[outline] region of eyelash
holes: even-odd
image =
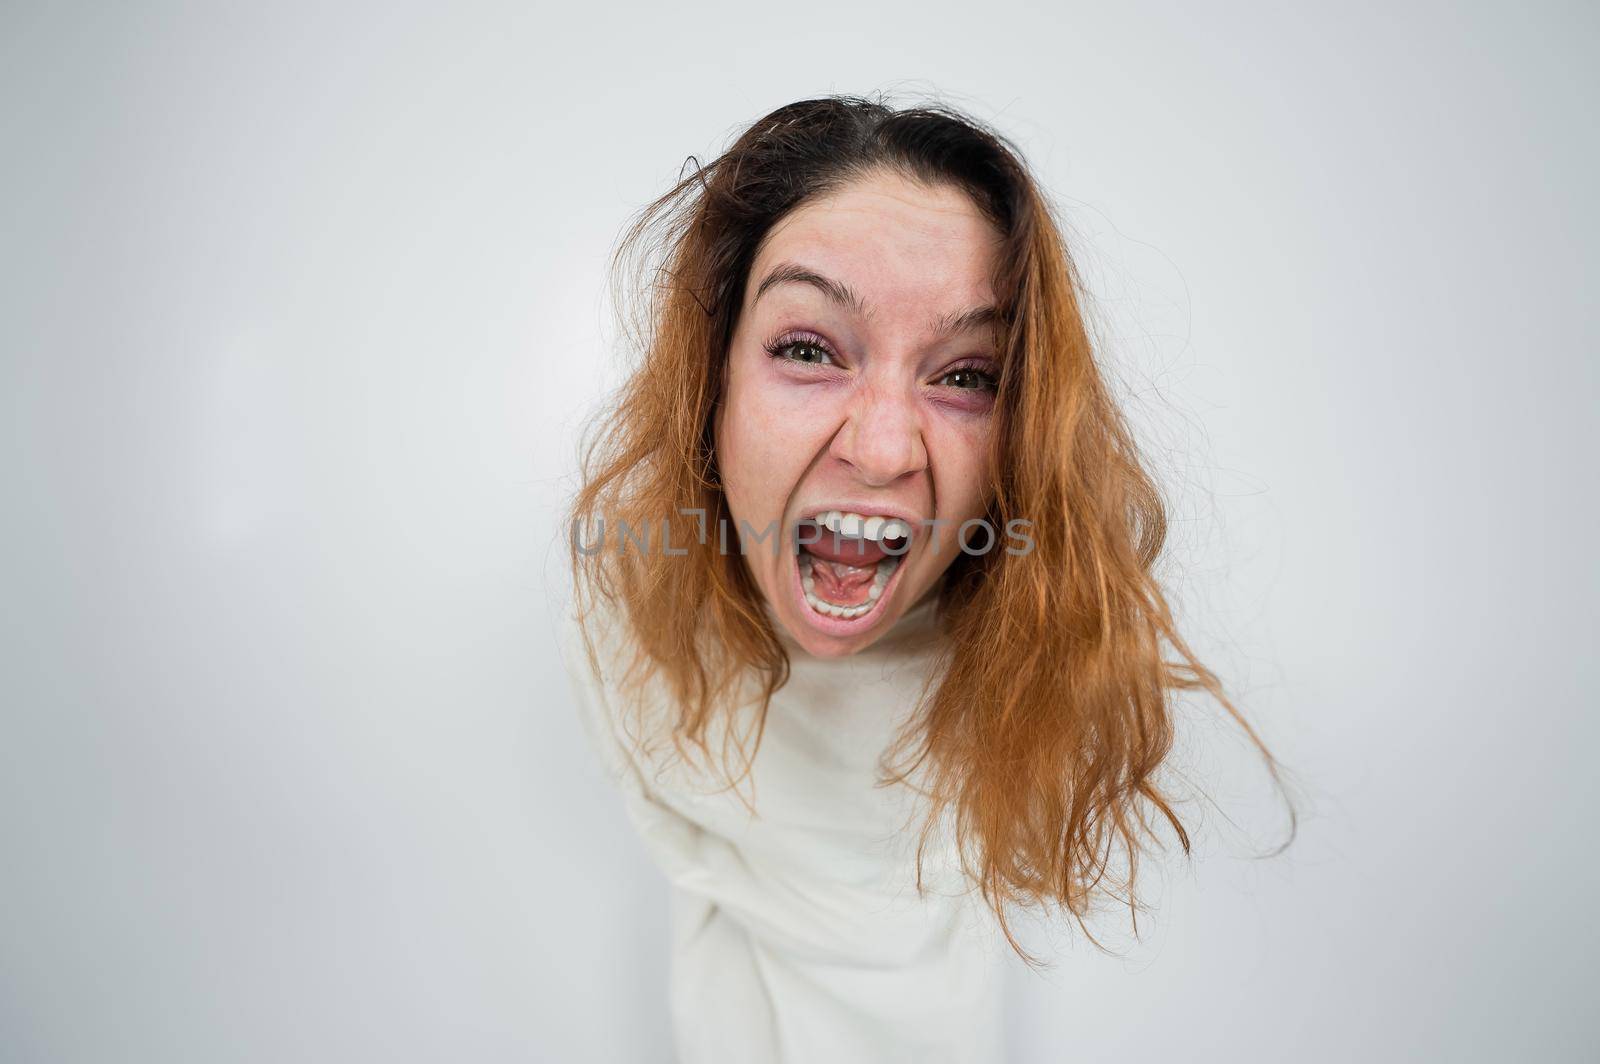
[[[831,359],[836,357],[828,343],[819,336],[811,333],[802,332],[798,333],[787,333],[766,344],[765,349],[770,357],[784,359],[784,352],[796,347],[811,347],[817,349]],[[797,358],[784,360],[800,362]]]
[[[807,347],[813,348],[832,359],[836,357],[826,340],[814,334],[802,332],[786,334],[764,345],[764,349],[770,357],[795,362],[804,365],[816,365],[821,363],[788,358],[784,353],[794,348]],[[983,380],[982,388],[962,388],[958,390],[995,392],[999,381],[995,374],[985,368],[985,362],[970,360],[955,365],[946,370],[940,380],[960,372],[974,373]]]

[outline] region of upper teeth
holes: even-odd
[[[885,539],[906,538],[912,533],[909,525],[897,518],[831,510],[815,516],[816,523],[840,535],[865,538],[877,542]]]

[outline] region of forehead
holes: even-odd
[[[847,285],[862,298],[873,318],[914,314],[921,318],[956,307],[993,302],[991,274],[1002,236],[966,193],[950,185],[927,186],[896,175],[874,174],[801,206],[772,228],[754,259],[744,298],[748,306],[759,283],[777,263],[796,262]],[[792,298],[815,298],[801,286],[780,286]]]

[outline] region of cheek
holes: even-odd
[[[929,456],[936,482],[937,497],[941,500],[941,515],[959,519],[981,516],[986,509],[989,483],[989,452],[992,436],[992,425],[988,420],[964,419],[958,422],[947,423],[929,440]]]
[[[807,410],[797,408],[783,391],[757,381],[737,380],[729,390],[727,402],[719,414],[716,436],[718,461],[727,495],[736,517],[772,519],[780,516],[784,504],[816,451],[808,446]]]

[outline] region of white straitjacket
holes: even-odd
[[[824,660],[803,651],[766,608],[792,659],[790,681],[774,695],[752,772],[754,811],[721,781],[672,758],[639,751],[616,685],[623,663],[615,626],[592,623],[602,675],[592,671],[573,620],[564,624],[562,650],[586,728],[642,839],[671,884],[671,1002],[678,1064],[992,1064],[1002,1058],[999,976],[1008,953],[990,914],[960,870],[947,835],[924,851],[922,894],[916,888],[915,851],[922,820],[918,796],[906,785],[877,786],[879,759],[914,706],[941,637],[931,595],[905,614],[884,637],[856,655]],[[662,735],[655,746],[670,752],[670,740]]]

